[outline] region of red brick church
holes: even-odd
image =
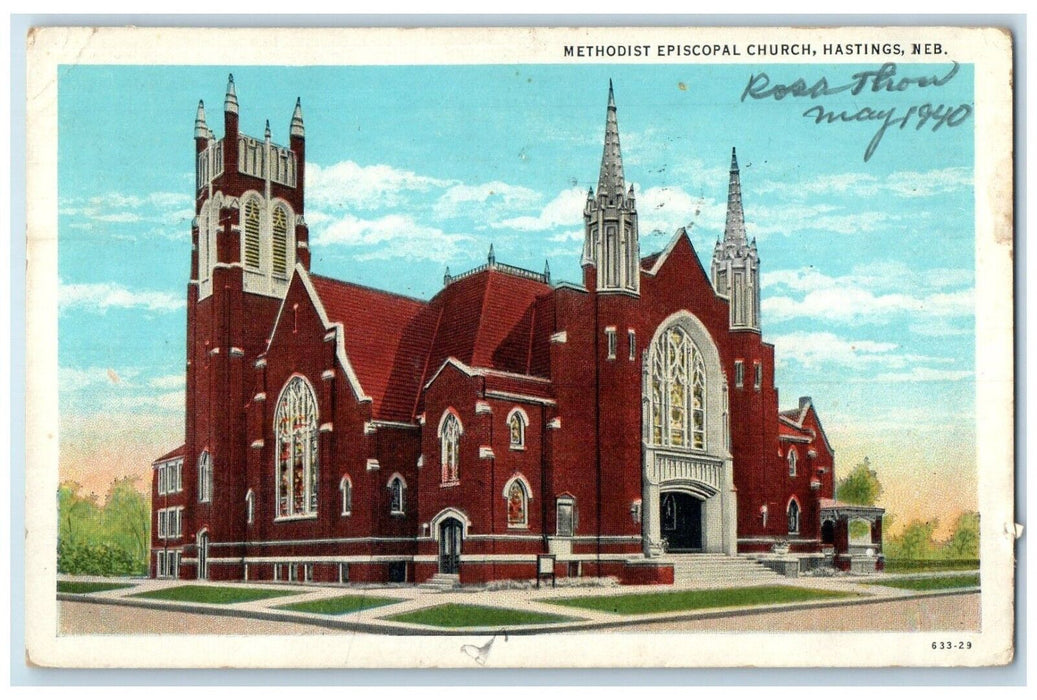
[[[761,337],[759,265],[756,243],[745,235],[738,163],[732,149],[726,227],[706,271],[683,228],[661,253],[640,257],[636,192],[625,183],[616,108],[610,85],[600,177],[585,199],[581,284],[553,283],[549,274],[498,263],[491,248],[486,265],[444,279],[442,291],[425,301],[313,274],[304,212],[305,129],[298,101],[291,119],[288,146],[239,133],[239,106],[232,77],[224,103],[224,135],[216,139],[200,102],[195,123],[197,186],[187,313],[186,444],[154,461],[152,575],[159,577],[269,581],[426,581],[436,574],[458,574],[462,583],[534,578],[541,559],[559,576],[614,576],[627,583],[672,582],[675,561],[692,553],[765,553],[789,543],[792,556],[821,555],[845,567],[853,550],[846,525],[854,517],[871,522],[872,541],[881,542],[881,511],[838,504],[833,499],[833,452],[809,397],[792,410],[779,411],[774,376],[774,348]]]

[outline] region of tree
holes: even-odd
[[[113,482],[108,491],[103,512],[102,522],[109,541],[132,554],[142,565],[146,563],[150,537],[150,504],[146,496],[135,488],[138,477],[124,477]]]
[[[95,494],[85,496],[80,493],[81,486],[77,482],[67,481],[60,484],[58,494],[59,530],[59,540],[71,545],[85,542],[94,538],[101,526],[101,515]]]
[[[836,493],[837,500],[851,504],[870,506],[874,506],[883,490],[876,473],[871,467],[869,458],[865,457],[863,461],[855,466],[846,477],[838,482]]]
[[[914,520],[908,524],[900,535],[890,538],[884,550],[888,558],[893,559],[927,560],[935,557],[937,553],[937,546],[933,538],[934,533],[938,526],[936,518],[928,521]]]
[[[979,559],[980,521],[978,512],[963,512],[957,519],[954,532],[943,548],[947,557],[954,559]]]

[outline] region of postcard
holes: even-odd
[[[28,655],[34,665],[64,667],[517,668],[521,667],[978,666],[1009,664],[1014,654],[1013,236],[1012,35],[1000,28],[903,27],[315,29],[48,28],[28,36],[26,613]]]

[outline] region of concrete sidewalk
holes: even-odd
[[[297,623],[369,633],[396,635],[459,635],[490,634],[501,631],[500,626],[451,628],[436,627],[383,619],[390,616],[449,603],[484,606],[557,615],[574,619],[562,622],[507,626],[508,634],[532,634],[587,631],[652,623],[719,618],[767,612],[778,612],[952,595],[977,592],[979,587],[918,591],[871,585],[886,579],[908,577],[904,574],[877,574],[868,576],[809,577],[782,579],[774,584],[856,594],[854,598],[691,610],[630,615],[551,604],[552,599],[572,597],[601,597],[704,589],[672,586],[571,587],[490,591],[464,588],[443,592],[421,589],[415,586],[363,586],[274,583],[247,583],[152,580],[142,579],[115,581],[90,577],[62,577],[63,580],[134,583],[134,587],[87,594],[57,593],[58,600],[138,607],[175,612],[195,613]],[[255,601],[230,604],[195,603],[131,597],[135,594],[185,585],[198,585],[235,588],[291,590],[292,594]],[[399,598],[399,602],[338,615],[319,614],[276,609],[282,605],[336,598],[345,595]],[[978,572],[970,571],[928,573],[909,576],[919,578]]]

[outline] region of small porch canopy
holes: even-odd
[[[882,551],[882,518],[885,512],[883,508],[845,503],[831,499],[820,499],[819,507],[822,546],[833,547],[836,554],[879,556]],[[853,527],[853,523],[861,523],[859,527]]]

